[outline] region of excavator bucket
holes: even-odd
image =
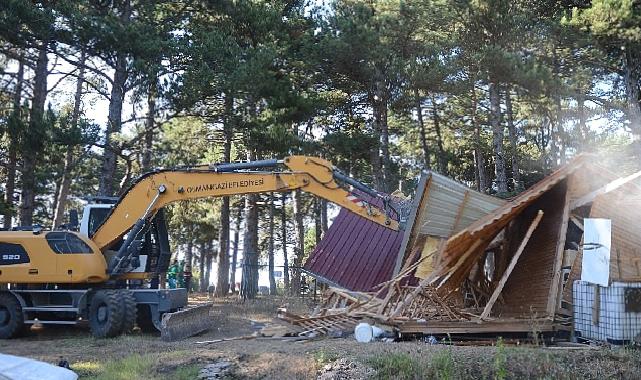
[[[213,320],[210,313],[213,303],[207,303],[188,307],[179,311],[171,313],[165,313],[162,318],[160,325],[161,339],[165,341],[175,341],[187,338],[201,333],[209,329],[213,326]]]

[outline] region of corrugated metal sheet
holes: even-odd
[[[391,279],[395,261],[399,250],[402,238],[402,232],[391,230],[343,209],[335,219],[323,238],[311,254],[304,266],[306,271],[323,279],[351,290],[360,291],[369,291],[380,283]],[[371,202],[371,198],[359,194],[359,197]],[[374,204],[381,206],[379,202],[373,201]]]
[[[404,261],[409,259],[409,252],[414,252],[416,245],[426,241],[421,236],[446,239],[465,228],[494,210],[505,204],[505,200],[480,193],[450,178],[427,170],[423,175],[419,184],[418,195],[413,205],[417,209],[413,215],[413,220],[409,221],[401,248],[401,253],[395,265],[395,274],[399,271]],[[427,268],[421,268],[418,272],[427,273]],[[429,262],[424,262],[423,266],[430,266]],[[431,250],[423,251],[424,253],[429,254]]]
[[[419,233],[427,235],[448,238],[507,202],[504,200],[477,192],[449,178],[436,173],[430,172],[427,190],[427,197],[423,203],[422,218],[419,222],[420,229]]]

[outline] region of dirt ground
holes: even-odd
[[[223,377],[238,379],[315,379],[404,378],[409,379],[432,378],[549,378],[604,379],[608,378],[641,379],[641,351],[631,348],[562,349],[514,346],[500,343],[496,346],[485,347],[430,345],[421,341],[359,344],[351,337],[335,339],[326,338],[306,341],[284,341],[277,339],[254,339],[226,341],[209,344],[196,344],[201,341],[252,335],[255,324],[272,320],[278,306],[288,301],[277,299],[261,299],[244,303],[233,300],[215,302],[215,328],[203,335],[178,342],[168,343],[161,341],[157,336],[138,333],[113,339],[93,339],[86,327],[51,327],[34,331],[27,337],[14,340],[0,341],[0,352],[29,357],[53,363],[65,358],[83,378],[161,379],[196,378],[200,369],[209,364],[224,361],[232,364]],[[302,311],[309,306],[303,303],[289,301],[290,311]]]

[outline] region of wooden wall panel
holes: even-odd
[[[521,213],[511,228],[510,235],[510,252],[512,256],[539,209],[544,211],[544,215],[538,227],[534,232],[506,284],[502,296],[504,304],[495,306],[494,316],[522,318],[538,317],[539,318],[547,316],[547,307],[556,259],[558,235],[561,226],[566,189],[566,181],[562,181],[543,195]]]
[[[606,218],[612,220],[612,244],[610,256],[610,282],[615,281],[639,281],[641,277],[641,205],[633,205],[628,202],[623,191],[616,191],[597,197],[593,204],[590,217],[595,218]]]

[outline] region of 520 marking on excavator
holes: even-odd
[[[2,260],[20,260],[21,258],[21,256],[20,255],[12,254],[6,254],[2,255]]]

